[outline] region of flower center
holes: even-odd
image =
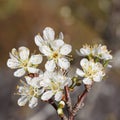
[[[86,73],[86,77],[88,77],[92,78],[93,76],[94,75],[98,72],[96,70],[92,70],[94,69],[90,66],[89,66],[87,71],[85,71]]]
[[[25,60],[21,62],[21,67],[26,68],[28,64],[28,60]]]
[[[37,97],[38,96],[37,92],[37,88],[32,88],[34,87],[30,86],[29,91],[29,95],[32,96],[36,96]]]
[[[59,88],[59,83],[55,83],[53,80],[51,83],[51,88],[53,91],[57,91]]]
[[[59,51],[56,51],[52,53],[51,58],[52,60],[53,58],[56,62],[60,56],[61,55],[57,52]]]
[[[33,87],[30,87],[29,93],[32,97],[34,95],[34,91]]]

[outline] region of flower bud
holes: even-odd
[[[58,115],[63,115],[63,109],[62,108],[58,108],[57,111]]]
[[[65,104],[65,102],[64,101],[60,101],[59,104],[59,108],[64,108]]]

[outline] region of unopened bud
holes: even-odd
[[[74,83],[75,82],[77,81],[77,77],[73,77],[72,79]]]
[[[59,104],[59,108],[64,108],[65,104],[65,102],[64,101],[60,101]]]
[[[58,115],[63,115],[63,111],[62,108],[58,108],[57,111]]]

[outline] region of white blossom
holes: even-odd
[[[84,58],[80,61],[80,64],[83,70],[82,70],[78,68],[77,67],[76,74],[79,75],[81,77],[83,77],[83,83],[86,84],[90,84],[88,85],[92,84],[92,81],[99,82],[102,80],[105,75],[104,70],[103,72],[104,69],[101,63],[97,62],[93,62],[95,61],[93,60],[88,61],[88,59]]]
[[[28,104],[30,108],[33,108],[37,106],[38,102],[38,98],[44,91],[43,87],[42,89],[40,85],[41,78],[42,76],[31,78],[27,76],[26,78],[27,84],[25,82],[21,81],[21,83],[24,85],[16,87],[18,88],[18,93],[17,94],[21,96],[18,100],[18,105],[21,106],[26,106],[24,105],[28,102],[30,104]]]
[[[91,55],[94,56],[96,52],[96,45],[92,47],[92,46],[86,44],[85,46],[84,44],[82,48],[80,48],[80,51],[77,51],[78,55],[83,56],[87,56]]]
[[[60,35],[59,33],[59,38],[57,39],[55,39],[55,31],[50,27],[46,27],[43,31],[43,36],[42,38],[40,34],[36,35],[34,40],[36,45],[39,47],[43,46],[44,45],[53,45],[54,47],[54,43],[55,44],[59,45],[60,43],[60,45],[64,43],[63,39],[64,37],[61,31]]]
[[[110,60],[112,59],[112,54],[111,56],[110,51],[108,51],[107,47],[104,45],[98,44],[100,45],[89,46],[91,45],[84,45],[81,49],[80,47],[80,51],[77,51],[78,54],[82,56],[87,56],[98,57],[99,59]]]
[[[64,43],[63,38],[64,38],[62,32],[57,40],[56,38],[55,40],[55,33],[53,29],[49,27],[46,27],[43,32],[43,38],[39,35],[35,36],[35,42],[37,46],[38,46],[41,53],[48,58],[48,60],[45,65],[46,70],[50,71],[54,71],[57,66],[59,66],[61,68],[66,70],[67,69],[70,67],[69,56],[68,54],[72,51],[72,46],[68,44]]]
[[[97,52],[96,57],[101,58],[99,59],[110,60],[112,59],[112,55],[111,55],[109,50],[108,52],[107,46],[103,45],[100,44],[97,48]]]
[[[46,90],[45,91],[41,97],[41,99],[45,101],[48,100],[54,96],[54,98],[56,101],[60,101],[61,100],[63,96],[64,88],[67,84],[69,87],[72,83],[71,78],[67,77],[62,74],[58,72],[50,72],[46,71],[44,74],[44,79],[45,80],[41,81],[41,86],[44,86],[42,87]]]
[[[38,67],[37,66],[42,62],[42,56],[39,54],[35,55],[31,55],[31,57],[28,56],[30,56],[30,52],[29,49],[23,46],[21,47],[19,47],[18,52],[14,47],[12,50],[10,54],[10,57],[7,62],[7,66],[12,69],[18,69],[14,72],[14,76],[19,77],[23,76],[26,72],[27,71],[30,73],[36,73],[40,70],[36,68]]]

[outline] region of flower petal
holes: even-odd
[[[50,99],[54,94],[52,91],[47,91],[44,93],[43,94],[41,97],[41,99],[45,101]]]
[[[104,72],[99,71],[98,73],[93,76],[93,80],[96,82],[100,82],[103,78],[104,75],[106,75],[102,73]]]
[[[64,41],[60,39],[56,39],[58,40],[53,40],[55,41],[51,42],[51,46],[53,49],[54,50],[58,50],[64,43]]]
[[[18,58],[18,53],[16,49],[14,47],[11,52],[11,53],[14,57]]]
[[[63,40],[64,38],[64,36],[62,32],[60,32],[59,35],[59,39]]]
[[[32,78],[28,76],[25,76],[25,77],[27,84],[31,85],[31,82]]]
[[[62,91],[58,91],[55,95],[55,99],[56,101],[60,101],[62,99],[62,95],[63,95]]]
[[[80,64],[82,67],[87,66],[89,62],[88,59],[84,58],[80,61]]]
[[[78,75],[81,77],[84,77],[85,73],[81,70],[77,68],[76,73]]]
[[[90,53],[90,49],[88,48],[84,49],[86,48],[82,48],[81,47],[80,52],[83,56],[89,55]]]
[[[29,57],[30,52],[29,49],[23,46],[24,47],[20,47],[18,50],[19,52],[20,59],[25,60],[27,60]]]
[[[72,46],[68,44],[66,44],[62,46],[60,50],[60,53],[63,55],[68,55],[72,50]]]
[[[35,37],[35,41],[34,39],[36,45],[39,47],[41,47],[42,46],[44,41],[40,35],[36,35]]]
[[[55,62],[53,61],[55,60],[49,60],[51,61],[47,61],[45,65],[45,67],[47,71],[54,71],[54,70],[56,66]]]
[[[24,91],[24,86],[19,86],[18,91],[19,93],[23,93]]]
[[[70,67],[70,62],[65,58],[61,58],[59,59],[58,60],[58,64],[61,68],[66,70],[67,69]]]
[[[32,55],[30,58],[29,62],[33,64],[36,64],[37,65],[41,63],[42,61],[43,60],[41,55],[39,54],[37,55]]]
[[[46,45],[43,46],[39,48],[40,52],[44,54],[46,56],[50,56],[52,52],[50,48]]]
[[[28,100],[27,96],[23,96],[19,98],[17,103],[18,103],[19,106],[25,106],[25,105],[28,101]]]
[[[31,84],[30,82],[31,86],[32,86],[36,88],[40,88],[41,86],[40,87],[41,78],[37,77],[35,77],[31,80]]]
[[[83,81],[83,83],[87,85],[91,85],[92,84],[92,80],[88,78],[84,78]]]
[[[32,97],[30,101],[29,102],[29,107],[32,108],[36,107],[38,104],[38,99],[36,97]]]
[[[17,62],[15,59],[8,59],[7,64],[8,67],[12,69],[20,68],[19,67],[20,64],[18,60]]]
[[[39,69],[32,67],[28,67],[27,69],[29,73],[38,73],[39,71]]]
[[[46,40],[54,40],[55,33],[53,29],[49,27],[46,27],[43,32],[43,38]]]
[[[41,80],[40,85],[42,87],[48,87],[51,81],[49,80],[51,79],[46,79],[42,81]]]
[[[22,68],[18,69],[18,70],[14,72],[14,76],[17,77],[21,77],[27,72],[23,69],[25,68]]]

